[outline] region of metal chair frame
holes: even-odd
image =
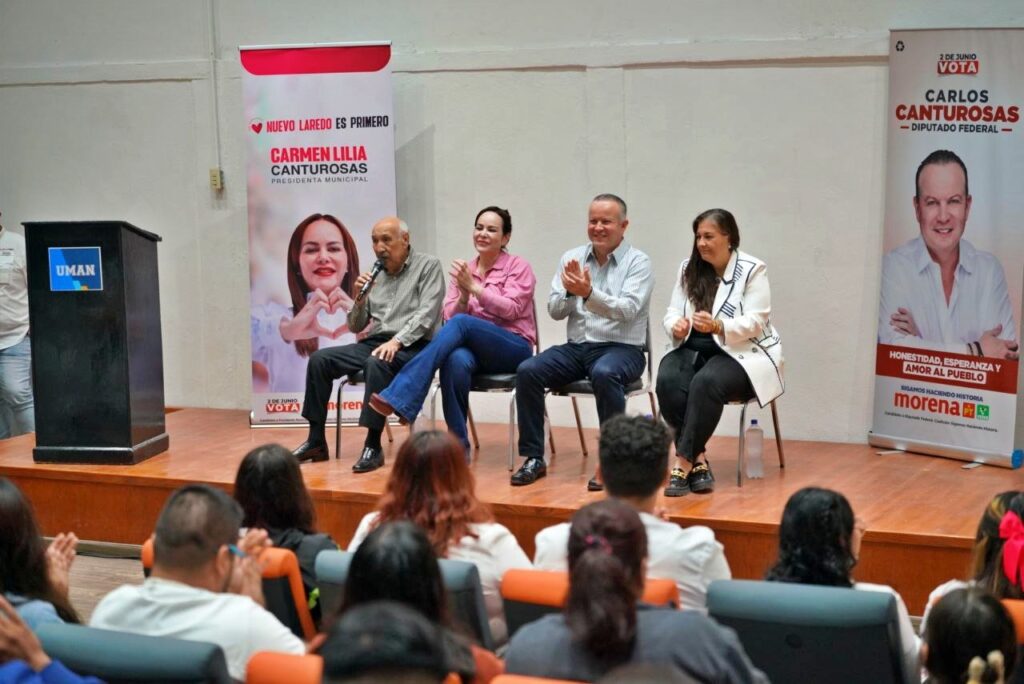
[[[364,371],[359,371],[342,377],[337,389],[336,396],[336,429],[335,452],[335,458],[340,460],[340,441],[343,421],[342,420],[341,400],[343,389],[346,385],[350,386],[365,385],[365,376]],[[394,439],[390,426],[390,419],[385,419],[385,430],[389,443],[393,443]]]
[[[655,398],[651,349],[651,329],[649,319],[643,351],[645,355],[646,379],[639,388],[625,392],[626,401],[633,397],[645,394],[649,396],[653,417],[658,418],[658,412]],[[585,440],[577,401],[577,397],[594,397],[593,391],[581,392],[566,391],[563,386],[558,388],[549,388],[547,394],[554,396],[571,397],[582,452],[585,459],[589,454]],[[553,439],[552,441],[552,451],[554,451]]]

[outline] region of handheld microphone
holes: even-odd
[[[361,301],[371,288],[376,278],[384,268],[383,260],[377,258],[371,270],[369,279],[360,289],[356,297],[356,302]]]

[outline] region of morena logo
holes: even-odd
[[[990,419],[990,406],[983,404],[978,404],[971,402],[962,402],[952,399],[929,397],[901,392],[895,392],[893,402],[895,407],[931,413],[935,413],[986,421]]]

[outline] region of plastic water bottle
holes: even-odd
[[[748,478],[756,479],[763,478],[764,474],[763,451],[763,445],[764,433],[757,420],[753,419],[750,425],[745,432],[745,450],[746,474]]]

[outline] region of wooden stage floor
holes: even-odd
[[[775,555],[778,521],[787,498],[802,486],[819,485],[843,492],[868,525],[856,579],[893,585],[902,593],[912,614],[920,615],[929,590],[945,580],[965,575],[976,523],[989,499],[1000,491],[1022,488],[1020,472],[987,466],[963,471],[961,462],[910,454],[879,455],[867,445],[785,441],[787,469],[780,470],[770,433],[765,440],[765,478],[735,486],[736,439],[715,437],[707,449],[719,484],[714,494],[661,500],[671,519],[683,525],[704,524],[716,530],[736,578],[759,578]],[[70,529],[83,539],[138,544],[147,538],[168,492],[188,482],[207,482],[230,490],[239,460],[255,445],[275,441],[291,447],[302,441],[305,432],[291,428],[250,429],[247,412],[235,410],[185,409],[167,415],[171,450],[134,466],[93,466],[34,464],[31,457],[34,435],[0,441],[0,474],[13,479],[32,500],[46,535]],[[591,456],[583,458],[575,428],[554,428],[558,452],[551,460],[547,477],[526,488],[511,488],[506,463],[506,425],[479,425],[481,447],[473,462],[480,497],[491,504],[498,520],[510,528],[531,556],[534,536],[540,528],[568,518],[581,506],[602,496],[585,490],[596,463],[596,430],[586,431]],[[372,508],[391,467],[358,476],[350,470],[362,446],[363,430],[343,428],[342,459],[301,466],[319,512],[319,527],[346,545],[361,517]],[[407,429],[395,428],[395,444],[385,444],[386,463],[390,464]]]

